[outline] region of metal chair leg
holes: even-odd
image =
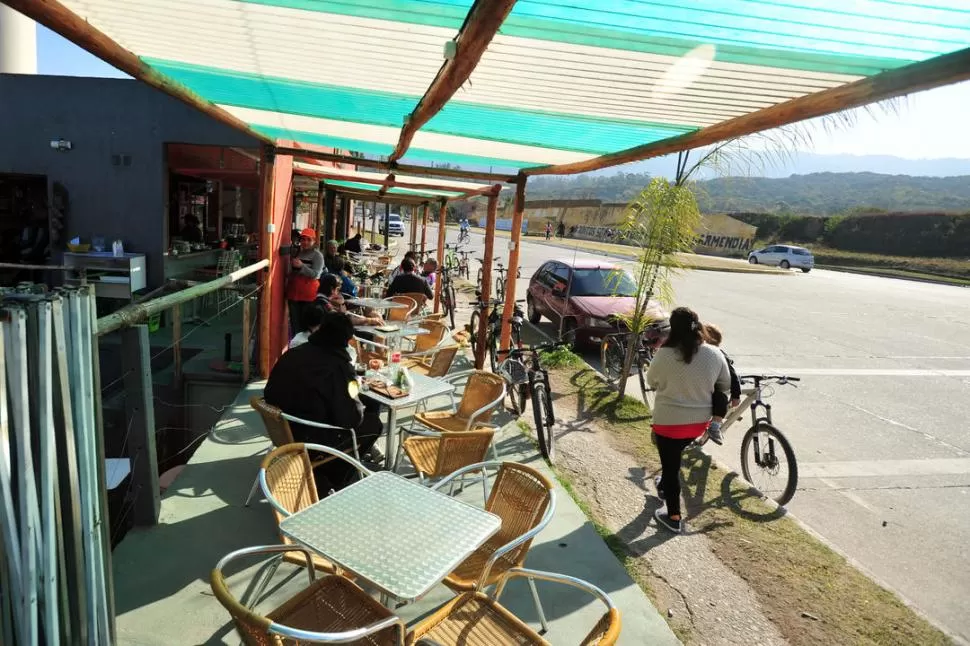
[[[488,474],[487,470],[483,469],[482,474],[483,498],[484,503],[487,505],[488,495],[487,482]]]
[[[256,591],[252,595],[250,604],[247,606],[250,610],[253,609],[266,589],[276,572],[283,561],[283,554],[280,554],[274,558],[272,565],[270,565],[266,574],[263,578]],[[312,564],[308,566],[312,568]]]
[[[528,581],[536,608],[540,623],[542,628],[539,634],[545,634],[548,630],[547,622],[541,603],[536,587],[534,579],[529,576]]]
[[[257,475],[252,486],[248,496],[244,505],[245,507],[249,507],[251,501],[255,495],[259,485],[259,480]]]

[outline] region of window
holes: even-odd
[[[636,292],[636,283],[627,271],[617,271],[612,268],[591,268],[589,269],[576,269],[573,274],[573,280],[570,290],[570,296],[634,296]]]
[[[799,248],[795,248],[791,250],[794,255],[805,256],[810,256],[811,254],[810,250]]]

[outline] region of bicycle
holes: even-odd
[[[494,287],[495,293],[499,299],[504,298],[506,285],[506,274],[508,270],[505,268],[499,257],[495,257],[495,267],[494,271],[499,274],[495,280]],[[478,284],[481,285],[484,274],[484,267],[480,267],[477,276]],[[521,267],[517,271],[517,278],[521,278]],[[478,261],[484,265],[484,258],[477,258]]]
[[[455,311],[457,304],[457,296],[456,291],[452,283],[451,275],[452,269],[446,266],[439,268],[439,280],[441,280],[441,299],[442,307],[450,322],[452,330],[455,326]]]
[[[466,243],[470,241],[470,234],[468,229],[460,229],[458,241],[460,243]]]
[[[517,415],[524,412],[526,396],[530,396],[534,417],[536,434],[541,455],[551,465],[555,459],[555,437],[552,429],[555,423],[555,419],[548,371],[541,366],[540,352],[563,346],[569,346],[568,342],[555,342],[527,347],[513,347],[505,351],[499,351],[498,354],[508,354],[499,367],[499,372],[508,384],[508,393]]]
[[[470,280],[470,268],[469,257],[472,252],[465,250],[459,250],[456,252],[460,255],[458,262],[458,276],[463,277],[467,280]]]
[[[451,270],[456,270],[459,266],[460,262],[457,255],[458,248],[458,244],[451,245],[449,244],[445,244],[444,266]]]
[[[501,332],[501,323],[500,308],[504,307],[504,299],[490,299],[488,303],[483,302],[480,290],[476,295],[475,310],[472,314],[469,325],[470,341],[473,351],[477,357],[478,347],[478,330],[483,314],[487,310],[486,329],[486,345],[489,355],[491,372],[497,373],[498,364],[496,356]],[[512,343],[517,346],[521,344],[521,331],[525,318],[524,312],[519,305],[524,300],[516,300],[512,317],[510,321]]]
[[[653,390],[647,386],[645,373],[656,351],[666,338],[669,331],[669,322],[666,318],[651,323],[640,337],[638,346],[634,354],[634,360],[631,367],[636,368],[642,395],[646,400],[646,394]],[[604,336],[600,349],[602,371],[610,383],[615,383],[621,376],[629,339],[633,336],[631,332],[615,332]]]
[[[739,406],[730,412],[722,424],[722,434],[742,416],[746,408],[750,410],[752,424],[743,437],[741,443],[741,467],[744,478],[765,496],[771,498],[779,505],[785,505],[793,498],[797,487],[798,473],[797,464],[791,443],[772,422],[771,406],[763,401],[764,382],[772,381],[780,385],[794,386],[801,378],[777,375],[740,375],[741,383],[753,382],[753,387],[742,392],[747,395]],[[691,445],[702,447],[709,439],[706,432]],[[784,468],[784,482],[775,483]],[[765,476],[759,483],[757,469]],[[764,412],[759,416],[759,410]]]

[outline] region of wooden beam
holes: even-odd
[[[275,140],[253,130],[248,124],[196,94],[190,89],[163,75],[145,63],[137,56],[117,43],[56,0],[4,0],[5,4],[62,36],[104,61],[135,78],[183,102],[222,123],[245,133],[263,143],[274,144]]]
[[[445,223],[447,212],[447,202],[443,199],[439,205],[439,209],[437,235],[437,251],[436,255],[437,265],[440,270],[444,265],[445,239],[446,232]],[[435,282],[435,292],[434,313],[439,313],[441,306],[441,290],[442,282],[439,277]]]
[[[380,187],[378,191],[378,197],[382,197],[386,194],[388,189],[394,184],[395,178],[394,173],[389,173],[385,179],[381,183]]]
[[[502,188],[501,184],[494,184],[480,189],[466,192],[459,196],[448,198],[448,201],[461,201],[480,196],[489,196],[493,195],[497,197],[500,193]]]
[[[419,190],[430,190],[456,193],[463,192],[462,188],[434,183],[434,179],[426,182],[418,182],[407,180],[400,180],[395,176],[393,180],[388,182],[387,178],[379,178],[362,177],[340,173],[340,169],[327,170],[324,166],[319,169],[308,170],[302,168],[294,170],[294,175],[317,178],[324,180],[355,182],[379,186],[387,184],[389,188],[403,188]],[[482,185],[481,191],[493,190],[494,184]],[[462,197],[457,197],[453,199],[465,199]]]
[[[317,201],[314,228],[318,232],[318,236],[322,232],[325,220],[325,195],[326,189],[323,182],[318,182],[318,197]]]
[[[522,223],[524,212],[526,184],[527,178],[522,175],[516,185],[510,240],[510,246],[504,308],[502,318],[500,342],[500,348],[505,350],[509,349],[511,338],[511,320],[514,311],[516,296],[516,278],[519,267]]]
[[[529,176],[538,175],[581,173],[697,148],[809,119],[828,115],[877,102],[970,79],[970,47],[956,52],[885,72],[844,85],[800,97],[741,116],[686,134],[612,153],[581,162],[523,169],[522,173]]]
[[[392,163],[402,158],[407,152],[415,133],[438,113],[452,97],[468,80],[482,56],[515,4],[515,0],[475,0],[455,40],[456,51],[453,57],[442,65],[432,83],[413,111],[407,118],[401,131],[398,143],[389,158]]]
[[[260,229],[260,255],[267,264],[266,270],[260,274],[262,289],[260,297],[259,331],[258,335],[260,376],[267,379],[272,365],[271,352],[272,336],[271,331],[272,309],[272,277],[276,255],[274,251],[275,241],[279,239],[279,232],[274,236],[273,227],[274,187],[274,157],[271,146],[263,145],[261,151],[258,225]]]
[[[482,281],[479,287],[482,302],[488,303],[491,297],[491,287],[492,279],[491,275],[494,250],[495,229],[497,213],[497,195],[490,195],[488,199],[488,208],[485,229],[484,256],[482,266]],[[475,368],[481,370],[484,365],[486,350],[486,342],[488,330],[488,310],[482,314],[479,320],[479,328],[476,332],[478,336],[477,351],[475,358]]]
[[[421,257],[424,257],[426,250],[426,240],[428,217],[428,213],[430,208],[428,204],[426,204],[421,207],[422,214],[421,237]]]
[[[324,150],[305,144],[298,144],[294,146],[277,146],[278,153],[336,163],[351,164],[361,167],[383,170],[394,170],[406,175],[415,175],[431,177],[443,177],[459,179],[507,183],[513,183],[517,180],[515,175],[446,168],[438,168],[395,163],[379,160],[352,157],[333,153],[330,149]]]
[[[376,201],[381,203],[411,205],[419,205],[428,201],[428,197],[416,195],[412,197],[395,194],[380,197],[374,192],[356,190],[337,187],[330,187],[338,193],[351,196],[358,199]]]

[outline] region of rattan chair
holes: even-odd
[[[469,465],[483,462],[494,438],[494,431],[490,429],[458,432],[445,432],[435,437],[414,436],[406,438],[402,443],[402,450],[407,456],[422,482],[446,477],[455,471]],[[487,473],[483,469],[482,474],[483,499],[487,502]]]
[[[454,411],[433,411],[416,414],[412,420],[436,432],[456,431],[468,431],[476,428],[493,426],[490,422],[493,412],[502,405],[505,394],[505,380],[500,376],[487,371],[469,370],[447,376],[443,379],[450,382],[468,378],[460,403]]]
[[[357,353],[358,362],[366,365],[370,360],[375,359],[387,362],[388,358],[389,346],[370,340],[354,336],[349,343]]]
[[[405,627],[401,619],[346,578],[336,575],[329,575],[316,580],[312,569],[308,569],[310,585],[267,615],[255,612],[241,603],[230,591],[223,571],[229,563],[243,557],[292,549],[286,545],[248,547],[232,552],[221,559],[211,573],[210,582],[215,598],[227,609],[244,644],[251,646],[277,646],[319,643],[349,643],[373,646],[400,646],[405,634]]]
[[[445,377],[451,368],[458,351],[459,347],[453,344],[449,344],[441,347],[430,357],[425,357],[413,358],[404,362],[408,369],[414,372],[425,376],[438,378]]]
[[[267,403],[263,397],[252,396],[249,403],[260,415],[263,420],[269,438],[273,446],[277,447],[294,443],[290,422],[298,423],[320,429],[348,431],[352,437],[354,457],[359,460],[357,445],[356,433],[354,429],[347,429],[326,424],[303,419],[285,413],[280,409]],[[258,477],[252,486],[244,506],[248,507],[259,485]]]
[[[418,314],[428,301],[427,295],[423,293],[403,293],[402,296],[406,296],[413,299],[416,303],[416,309],[414,314]]]
[[[396,308],[388,310],[385,320],[389,322],[407,322],[411,316],[417,309],[417,303],[411,297],[400,295],[392,296],[387,299],[393,302],[402,304],[408,306],[404,308]]]
[[[607,594],[597,587],[585,581],[569,576],[519,568],[512,568],[499,581],[494,594],[488,595],[481,592],[467,592],[460,595],[415,625],[407,640],[408,646],[415,646],[423,639],[441,646],[464,646],[481,644],[491,646],[519,646],[526,645],[549,646],[549,642],[500,604],[500,598],[506,583],[513,578],[520,577],[563,584],[586,591],[604,603],[607,611],[580,643],[580,646],[613,646],[618,640],[622,626],[621,614]]]
[[[430,358],[440,347],[447,334],[448,330],[447,326],[440,322],[423,320],[417,325],[421,328],[427,330],[427,334],[420,334],[415,336],[414,341],[414,347],[410,350],[402,353],[402,361],[415,359]]]
[[[513,462],[493,462],[470,465],[456,471],[433,486],[437,490],[470,472],[477,472],[490,468],[499,468],[484,509],[502,518],[501,529],[445,578],[443,584],[458,592],[479,591],[498,582],[504,574],[514,568],[522,567],[533,539],[551,520],[555,509],[555,494],[553,484],[533,467]],[[547,627],[539,598],[533,581],[528,579],[543,630]]]

